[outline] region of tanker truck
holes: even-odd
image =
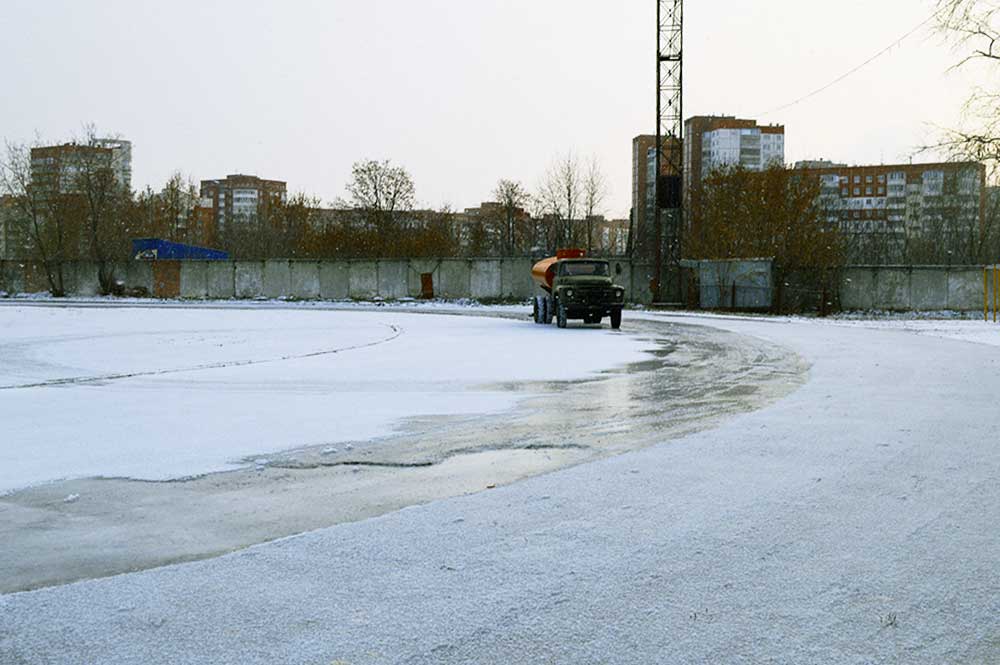
[[[557,256],[545,259],[535,264],[532,270],[532,277],[543,293],[535,296],[533,302],[533,319],[536,324],[550,324],[555,317],[559,328],[565,328],[569,319],[581,319],[588,324],[599,324],[604,316],[609,316],[612,329],[620,328],[625,292],[624,288],[613,283],[609,264],[606,260],[586,258],[584,250],[558,250]]]

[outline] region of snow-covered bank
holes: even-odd
[[[992,317],[988,323],[980,314],[978,320],[948,319],[931,320],[923,319],[881,318],[869,319],[843,319],[835,321],[835,325],[883,330],[898,330],[930,336],[996,346],[1000,346],[1000,325],[992,322]]]
[[[0,446],[0,492],[63,478],[98,476],[161,480],[230,469],[249,456],[307,446],[363,441],[388,433],[405,418],[430,415],[460,415],[503,411],[522,396],[490,386],[500,383],[584,378],[607,368],[643,359],[649,343],[610,330],[541,328],[526,321],[393,312],[336,311],[302,308],[128,308],[0,306],[0,414],[6,431]]]

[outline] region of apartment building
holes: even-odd
[[[943,163],[811,168],[801,169],[802,173],[820,179],[819,201],[826,222],[840,229],[848,239],[849,261],[877,263],[941,261],[971,261],[976,259],[970,253],[984,227],[987,194],[985,165],[974,162]]]
[[[719,167],[739,166],[751,171],[760,171],[772,165],[783,165],[785,153],[785,128],[781,125],[759,125],[755,120],[741,119],[731,116],[695,116],[685,121],[684,170],[684,187],[689,193],[711,172]]]
[[[94,172],[101,169],[110,169],[118,185],[125,191],[131,191],[132,167],[132,146],[130,141],[116,139],[95,139],[85,144],[74,143],[32,148],[30,153],[31,163],[31,179],[33,184],[44,196],[76,193],[80,192],[80,177],[88,171]]]
[[[222,237],[227,231],[235,230],[242,225],[254,222],[271,205],[285,202],[287,195],[287,185],[285,181],[265,180],[253,175],[233,174],[223,179],[203,180],[200,186],[199,221],[215,230],[210,236]]]

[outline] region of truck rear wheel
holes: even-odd
[[[622,313],[622,309],[614,309],[611,311],[610,320],[612,329],[619,329],[621,325]]]
[[[540,303],[540,296],[534,296],[533,301],[533,320],[535,324],[539,324],[543,323],[543,318]]]
[[[543,324],[547,325],[551,324],[555,313],[554,308],[554,303],[551,297],[543,295],[542,300]]]
[[[560,302],[557,306],[557,326],[560,328],[567,328],[567,313],[565,305]]]

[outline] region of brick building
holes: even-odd
[[[201,181],[199,210],[196,216],[202,226],[211,230],[205,235],[214,241],[230,232],[235,232],[243,225],[253,223],[271,205],[284,202],[287,197],[287,185],[285,181],[267,180],[252,175],[234,174],[223,179],[205,180]]]
[[[32,148],[30,154],[32,183],[42,196],[79,193],[79,178],[88,170],[111,169],[118,185],[125,191],[130,191],[132,171],[132,147],[129,141],[113,139],[95,139],[86,144],[69,143],[61,145]]]

